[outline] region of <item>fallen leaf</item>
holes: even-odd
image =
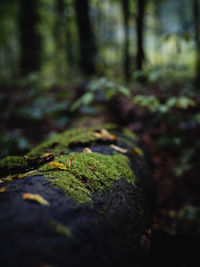
[[[45,206],[49,206],[51,204],[41,196],[38,194],[27,193],[23,193],[22,196],[22,197],[24,200],[28,200],[33,201]]]
[[[70,159],[69,162],[69,169],[71,169],[72,161],[73,159],[79,155],[81,154],[79,153],[77,154]]]
[[[6,177],[3,177],[2,180],[5,181],[12,181],[17,179],[21,179],[25,177],[25,175],[26,177],[28,173],[24,173],[26,174],[20,174],[10,175]]]
[[[134,147],[133,149],[135,153],[139,155],[140,157],[144,158],[144,154],[143,150],[138,147]]]
[[[6,187],[2,187],[0,190],[0,193],[4,193],[6,191]]]
[[[111,147],[117,151],[121,152],[122,153],[126,153],[129,151],[127,149],[123,148],[120,147],[113,144],[111,144],[110,147]]]
[[[99,130],[101,131],[92,133],[94,136],[100,139],[105,139],[105,138],[113,140],[116,140],[117,138],[117,136],[113,135],[110,133],[105,129],[101,129]]]
[[[50,222],[50,226],[59,234],[68,236],[69,237],[73,236],[72,235],[70,229],[66,226],[52,219]]]
[[[92,153],[93,153],[91,149],[87,147],[83,149],[83,152]]]
[[[63,164],[58,163],[54,161],[47,163],[47,165],[57,168],[64,170],[68,170],[67,169]]]
[[[44,158],[49,156],[53,156],[53,153],[51,151],[50,153],[46,153],[41,156],[41,158]]]
[[[21,179],[25,177],[25,174],[20,174],[16,177],[19,179]]]

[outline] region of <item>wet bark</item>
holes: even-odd
[[[82,266],[96,266],[100,267],[121,266],[139,266],[143,263],[150,244],[151,228],[151,214],[154,195],[151,173],[147,163],[144,158],[139,156],[131,150],[135,145],[139,145],[137,140],[128,137],[122,133],[118,127],[113,133],[117,136],[116,145],[124,148],[130,153],[122,154],[130,160],[130,166],[136,177],[135,184],[129,183],[123,176],[114,182],[110,190],[106,189],[99,191],[90,191],[91,202],[82,204],[76,201],[72,197],[64,195],[64,192],[51,184],[49,179],[45,178],[45,173],[41,175],[29,176],[1,184],[0,189],[6,186],[6,191],[0,194],[0,232],[1,240],[0,245],[2,266],[39,266],[44,265],[77,267]],[[102,143],[95,142],[87,143],[87,146],[91,148],[93,152],[109,155],[116,153],[123,153],[115,151],[103,138]],[[50,206],[42,206],[36,203],[26,201],[22,198],[23,193],[39,194],[49,202]],[[81,153],[86,144],[80,142],[73,146],[72,151]],[[79,177],[80,181],[85,182],[84,177]],[[68,228],[64,231],[63,226]]]

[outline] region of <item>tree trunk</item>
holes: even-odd
[[[130,81],[130,58],[129,49],[130,45],[129,30],[129,24],[130,14],[129,10],[130,8],[129,4],[129,0],[122,0],[122,6],[124,21],[124,33],[125,37],[124,46],[124,63],[123,61],[124,67],[124,75],[127,82]]]
[[[199,9],[200,7],[199,0],[193,0],[193,8],[194,26],[195,43],[196,45],[196,73],[195,82],[198,86],[200,82],[200,22]]]
[[[75,8],[77,25],[78,29],[79,39],[80,65],[80,69],[84,75],[88,76],[93,75],[95,74],[96,70],[96,58],[97,50],[95,42],[95,38],[94,34],[92,30],[90,18],[89,13],[89,5],[88,0],[75,0]]]
[[[40,266],[44,265],[77,267],[86,266],[108,267],[113,266],[141,266],[150,243],[151,225],[150,204],[153,200],[152,177],[142,151],[134,134],[126,129],[120,129],[112,125],[102,125],[89,127],[87,122],[84,127],[70,130],[49,140],[31,151],[26,157],[8,157],[0,161],[0,167],[9,173],[26,171],[25,175],[9,176],[0,180],[0,232],[1,240],[0,245],[2,266]],[[37,172],[32,172],[35,167]]]
[[[136,24],[137,22],[137,51],[136,58],[137,70],[141,71],[143,69],[143,65],[145,58],[144,48],[143,45],[144,27],[144,19],[145,5],[145,1],[147,0],[137,0],[137,11],[138,9],[137,19]]]
[[[20,10],[19,19],[20,38],[21,52],[21,62],[20,66],[21,74],[24,75],[31,74],[29,73],[34,72],[39,71],[41,63],[41,42],[40,35],[37,28],[39,20],[39,14],[38,10],[39,0],[19,0],[19,12]]]

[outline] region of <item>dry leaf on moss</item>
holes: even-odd
[[[54,161],[47,163],[47,165],[57,168],[64,170],[68,170],[67,169],[63,164],[58,163]]]
[[[71,169],[71,167],[73,159],[79,155],[81,154],[79,153],[77,154],[70,159],[69,164],[69,169]]]
[[[23,193],[22,196],[22,197],[24,200],[28,200],[36,202],[41,205],[48,206],[51,204],[41,196],[38,194],[27,193]]]
[[[117,151],[121,152],[122,153],[126,153],[129,151],[127,149],[123,148],[120,147],[113,144],[111,144],[110,147],[111,147]]]
[[[83,149],[83,152],[92,153],[94,152],[89,148],[87,147]]]
[[[116,140],[117,138],[117,136],[113,135],[105,129],[101,129],[100,131],[96,132],[93,133],[94,136],[100,139],[107,139]]]

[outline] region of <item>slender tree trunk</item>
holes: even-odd
[[[147,0],[137,0],[137,8],[138,12],[137,17],[137,51],[136,58],[137,70],[142,70],[144,61],[145,60],[145,56],[143,44],[144,26],[144,19],[145,5],[145,1]]]
[[[57,45],[57,50],[65,50],[66,54],[67,61],[71,68],[74,63],[74,57],[72,41],[72,37],[70,25],[69,8],[68,3],[64,0],[56,0],[55,4],[56,14],[55,33],[55,37]]]
[[[96,60],[97,48],[95,42],[95,38],[92,30],[91,23],[89,15],[89,4],[88,0],[75,0],[75,8],[77,24],[79,37],[80,57],[80,68],[83,74],[86,75],[91,75],[95,74],[96,70]]]
[[[194,26],[195,41],[196,47],[196,74],[195,81],[198,85],[200,82],[200,16],[199,11],[200,5],[199,0],[193,0],[193,8]]]
[[[37,0],[19,0],[19,8],[20,12],[19,19],[20,39],[21,51],[21,73],[22,75],[26,75],[32,72],[39,71],[41,63],[41,41],[39,33],[37,27],[39,20],[39,16],[38,9],[39,1]]]
[[[74,66],[74,61],[75,61],[74,57],[74,53],[72,37],[71,24],[71,20],[69,12],[69,7],[70,6],[66,5],[66,42],[67,40],[66,47],[67,60],[68,60],[70,66]]]
[[[124,21],[124,33],[125,37],[124,46],[124,63],[123,61],[124,67],[124,72],[125,78],[127,82],[130,81],[130,58],[129,49],[130,45],[129,28],[129,22],[130,14],[129,10],[130,8],[129,4],[129,0],[122,0],[122,6]]]

